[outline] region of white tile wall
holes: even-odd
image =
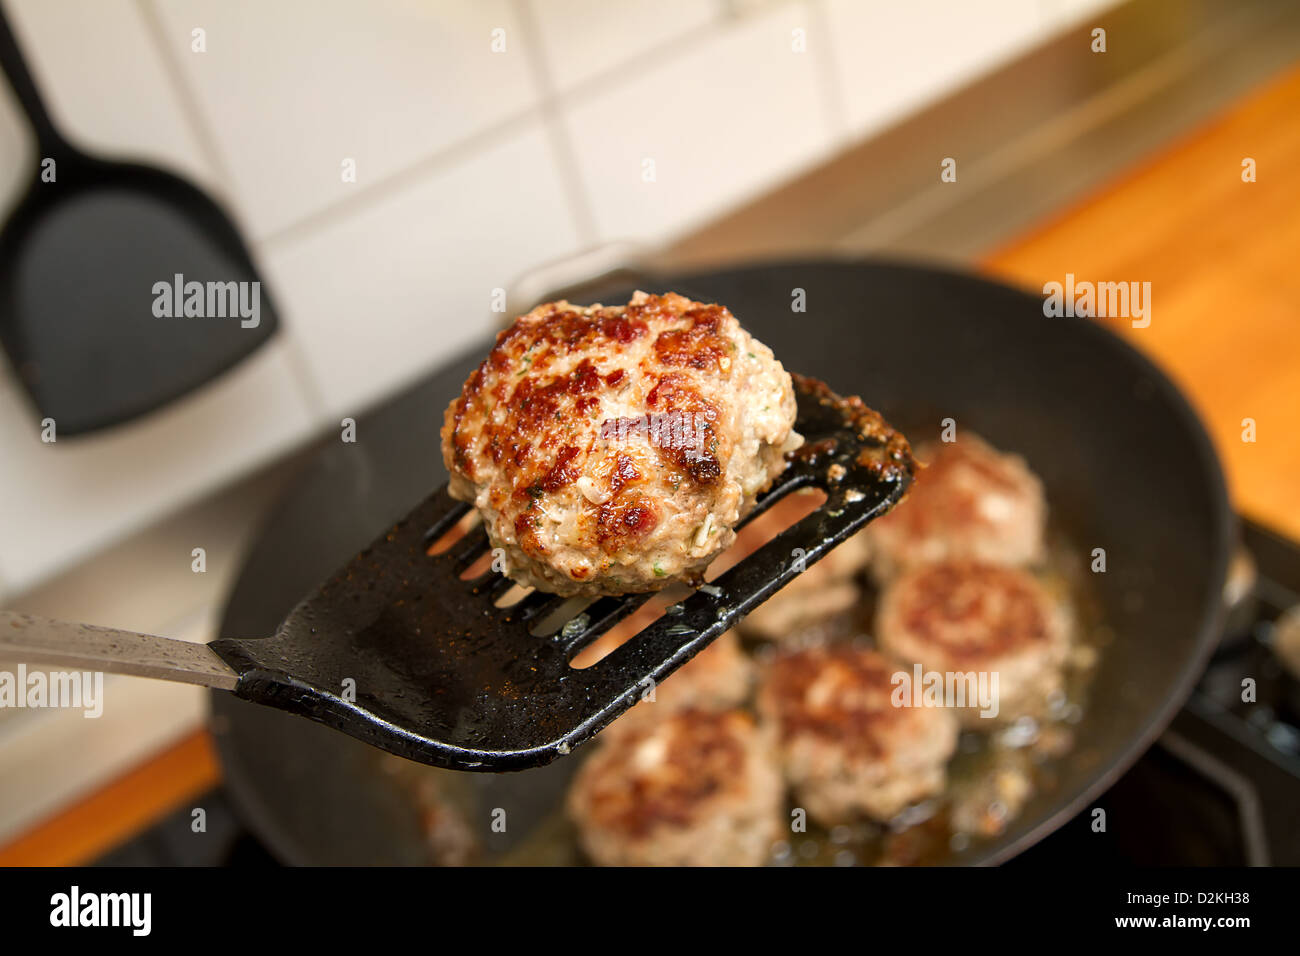
[[[297,388],[283,341],[274,339],[232,371],[177,402],[126,427],[47,443],[41,441],[37,418],[14,380],[0,380],[0,447],[3,451],[0,490],[0,576],[14,592],[30,587],[76,559],[85,556],[298,443],[312,428],[312,413]]]
[[[316,417],[287,360],[288,346],[283,335],[268,348],[203,389],[133,425],[88,437],[45,444],[39,440],[37,421],[5,362],[0,362],[0,577],[9,593],[20,592],[144,524],[292,447],[308,435]],[[205,155],[180,91],[176,90],[137,0],[4,0],[5,8],[47,106],[68,137],[82,147],[105,155],[139,158],[180,171],[209,190],[224,195],[216,165]],[[17,134],[0,136],[0,165],[5,169],[2,205],[9,206],[29,180],[35,159],[30,136],[6,85],[0,104],[0,130]]]
[[[538,121],[529,120],[507,135],[348,216],[266,254],[266,263],[273,286],[281,291],[287,314],[332,418],[356,414],[375,399],[471,343],[485,339],[504,316],[491,314],[493,289],[506,289],[517,275],[537,263],[572,253],[579,243],[574,220],[564,196],[555,162]]]
[[[254,236],[264,236],[426,158],[441,149],[523,111],[538,100],[514,8],[507,0],[432,3],[427,0],[314,0],[310,3],[258,0],[153,0],[165,21],[167,42],[174,45],[236,184],[240,200]],[[356,160],[357,183],[343,183],[340,166],[346,157]],[[191,52],[193,29],[206,31],[206,53]],[[504,29],[505,52],[492,52],[493,32]]]
[[[650,63],[671,53],[671,47],[720,19],[723,10],[718,0],[624,0],[616,4],[604,0],[527,0],[536,24],[549,76],[556,89],[565,91],[596,76],[618,70],[633,72],[643,64],[635,62],[638,57],[651,55]]]
[[[955,3],[950,0],[911,0],[902,4],[887,0],[828,0],[827,8],[835,60],[850,131],[859,136],[874,132],[921,108],[1026,48],[1045,32],[1045,18],[1037,0],[982,0],[978,3]]]
[[[819,94],[816,57],[825,55],[826,38],[820,34],[806,4],[784,4],[725,25],[706,40],[654,58],[640,70],[612,80],[563,108],[563,118],[602,238],[632,237],[648,241],[661,240],[703,221],[825,155],[834,141],[830,107]],[[794,52],[795,30],[806,31],[807,52]],[[654,180],[647,182],[645,174],[652,162]]]
[[[219,186],[209,157],[204,155],[136,0],[4,0],[4,5],[46,105],[65,136],[79,147],[119,158],[142,158],[197,180],[206,190]]]
[[[1079,25],[1090,19],[1098,19],[1109,9],[1118,5],[1119,0],[1041,0],[1047,27],[1052,30],[1062,30]]]
[[[16,386],[0,362],[0,581],[12,594],[303,441],[313,430],[363,408],[482,335],[489,328],[488,296],[531,266],[567,253],[591,238],[654,242],[670,238],[821,160],[840,145],[842,127],[859,136],[908,113],[1046,36],[1109,5],[1101,0],[991,0],[985,3],[864,0],[290,0],[3,0],[57,119],[78,142],[105,153],[128,153],[179,169],[232,203],[282,309],[285,327],[272,345],[215,383],[161,413],[99,436],[44,446]],[[29,167],[28,139],[6,95],[0,95],[0,202],[9,203]],[[357,183],[343,182],[343,159],[356,160]],[[195,28],[205,30],[206,53],[191,50]],[[492,52],[493,30],[504,30],[505,52]],[[655,182],[643,181],[644,160],[654,160]],[[801,29],[807,52],[791,48]]]

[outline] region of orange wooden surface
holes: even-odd
[[[1184,388],[1204,419],[1223,458],[1238,508],[1292,536],[1300,536],[1300,334],[1300,75],[1300,68],[1263,87],[1214,121],[985,259],[985,271],[1034,288],[1072,272],[1079,280],[1152,282],[1152,322],[1148,329],[1132,329],[1126,320],[1106,320],[1152,357]],[[0,866],[87,862],[218,781],[219,771],[208,734],[198,732],[78,805],[50,819],[0,851]],[[1249,445],[1240,440],[1242,418],[1258,422],[1258,442]],[[1242,158],[1257,160],[1257,183],[1241,181]]]
[[[1213,121],[1054,219],[985,258],[986,271],[1036,289],[1071,272],[1081,281],[1151,281],[1151,326],[1135,330],[1126,319],[1104,320],[1150,356],[1185,390],[1198,410],[1223,460],[1237,509],[1297,539],[1300,534],[1300,68],[1269,83]],[[1257,183],[1242,182],[1242,163],[1246,156],[1257,161]],[[1257,422],[1256,443],[1242,442],[1242,420]]]
[[[87,799],[45,821],[9,845],[0,848],[0,866],[74,865],[91,861],[162,816],[213,787],[219,779],[219,770],[210,736],[203,730],[188,736]]]

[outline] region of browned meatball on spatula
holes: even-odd
[[[473,502],[482,514],[493,548],[503,548],[507,576],[522,584],[563,595],[621,594],[657,590],[677,578],[692,580],[734,539],[734,527],[785,466],[784,455],[803,441],[794,429],[796,402],[791,378],[766,346],[752,338],[724,306],[695,302],[673,293],[657,296],[638,292],[627,305],[579,307],[563,301],[539,306],[499,334],[494,348],[447,410],[441,439],[453,497]]]

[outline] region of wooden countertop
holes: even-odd
[[[1147,329],[1132,329],[1126,319],[1106,321],[1153,358],[1180,384],[1198,409],[1224,461],[1236,507],[1245,514],[1300,540],[1300,331],[1300,123],[1300,69],[1294,69],[1253,93],[1221,116],[982,260],[985,272],[1036,289],[1071,272],[1080,280],[1152,282],[1152,321]],[[0,849],[0,865],[63,865],[91,861],[167,812],[215,785],[220,777],[210,737],[202,731],[184,739],[144,765]],[[1256,159],[1257,183],[1241,180],[1242,158]],[[1240,440],[1245,417],[1257,422],[1257,442]]]
[[[1300,540],[1300,122],[1300,69],[1293,69],[1109,185],[982,260],[986,272],[1034,289],[1072,273],[1080,280],[1151,282],[1151,326],[1135,330],[1127,319],[1104,320],[1168,372],[1194,403],[1223,460],[1235,506],[1244,514]],[[1256,160],[1257,182],[1242,182],[1242,160],[1247,156]],[[1256,421],[1256,442],[1242,441],[1242,420]]]
[[[211,736],[204,730],[189,735],[99,791],[46,820],[6,846],[0,846],[0,866],[60,866],[84,864],[94,860],[187,801],[198,797],[219,783],[220,773]]]

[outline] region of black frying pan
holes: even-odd
[[[0,340],[40,416],[54,419],[60,436],[74,435],[122,422],[162,405],[218,375],[254,350],[274,332],[278,321],[244,243],[226,214],[204,193],[178,177],[149,166],[101,160],[76,150],[59,132],[45,108],[13,34],[0,7],[0,62],[35,132],[37,150],[29,186],[0,233]],[[183,293],[163,297],[159,282]],[[231,288],[245,293],[238,303],[228,295]],[[185,292],[203,288],[201,299]]]
[[[1080,548],[1105,547],[1109,571],[1095,577],[1096,595],[1115,634],[1090,688],[1091,703],[1055,788],[1035,797],[1001,837],[952,855],[954,864],[1004,861],[1070,818],[1115,780],[1155,740],[1190,691],[1218,635],[1221,591],[1235,524],[1212,445],[1185,400],[1159,371],[1123,341],[1088,319],[1044,318],[1040,297],[977,278],[891,264],[814,262],[761,266],[717,273],[646,279],[645,286],[722,302],[790,368],[825,380],[841,393],[857,393],[899,427],[933,435],[946,416],[1025,457],[1044,482],[1056,522]],[[269,633],[300,596],[445,477],[437,439],[442,411],[490,345],[485,343],[359,424],[359,444],[330,446],[266,528],[233,592],[222,626],[223,637]],[[295,863],[417,863],[429,860],[406,783],[378,770],[378,753],[324,727],[223,694],[213,694],[214,727],[228,786],[250,825],[284,861]],[[489,855],[511,852],[553,816],[580,754],[534,771],[496,776],[441,773],[456,798],[475,805]],[[493,808],[507,810],[507,832],[491,834],[486,823]],[[795,288],[806,290],[807,314],[790,312]],[[628,291],[602,290],[602,301],[626,301]]]

